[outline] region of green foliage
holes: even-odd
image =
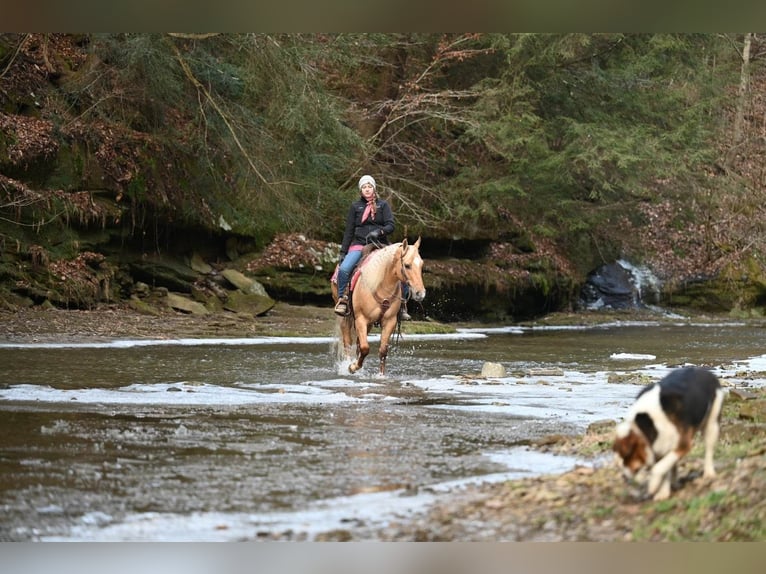
[[[493,149],[507,160],[512,171],[522,174],[529,185],[544,191],[547,199],[576,198],[595,202],[616,201],[649,193],[654,179],[674,177],[698,168],[700,160],[710,156],[710,144],[716,125],[705,114],[715,107],[714,74],[702,55],[711,48],[711,37],[652,35],[574,35],[559,36],[522,36],[509,40],[509,68],[476,109],[483,119],[480,137],[492,142]]]
[[[717,155],[713,144],[722,119],[720,102],[738,79],[739,64],[725,38],[714,34],[400,34],[103,34],[90,37],[90,59],[60,84],[65,113],[56,118],[64,131],[77,122],[92,122],[102,131],[75,143],[102,153],[100,166],[142,211],[170,213],[184,221],[215,227],[221,215],[238,234],[262,237],[285,231],[303,231],[319,238],[338,240],[348,203],[356,194],[355,180],[364,172],[375,174],[381,193],[393,203],[400,229],[443,237],[494,238],[520,225],[586,258],[612,251],[621,239],[616,214],[671,193],[715,203],[703,173]],[[5,148],[16,144],[10,131],[0,138]]]
[[[155,34],[94,35],[91,43],[98,65],[87,68],[66,84],[65,93],[75,113],[152,134],[167,149],[168,165],[149,165],[158,157],[148,149],[140,170],[152,172],[133,179],[127,190],[132,198],[158,205],[167,204],[169,196],[186,196],[191,210],[172,202],[181,211],[205,221],[207,214],[198,207],[200,200],[218,210],[211,219],[225,212],[238,233],[258,235],[313,226],[321,231],[322,222],[338,223],[331,216],[348,201],[336,190],[347,177],[348,164],[360,156],[363,145],[359,135],[342,119],[345,113],[342,101],[323,87],[319,70],[312,63],[318,48],[312,37],[220,34],[201,39]]]

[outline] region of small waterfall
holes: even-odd
[[[647,266],[635,265],[622,258],[612,263],[603,265],[589,273],[580,295],[580,307],[590,310],[607,309],[623,309],[651,307],[657,304],[660,298],[661,282]]]
[[[636,300],[637,304],[650,304],[654,305],[660,302],[661,282],[647,266],[636,266],[625,260],[620,259],[616,262],[629,272],[632,283],[636,290]]]

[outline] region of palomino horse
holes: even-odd
[[[408,285],[411,297],[416,301],[421,301],[425,298],[426,292],[422,278],[423,261],[419,255],[420,238],[410,246],[406,239],[399,243],[392,244],[371,252],[359,265],[358,277],[353,278],[350,285],[351,293],[349,298],[350,310],[347,316],[339,318],[342,345],[345,359],[350,361],[349,370],[352,374],[362,368],[365,359],[370,351],[368,336],[370,328],[377,323],[381,326],[379,353],[380,364],[379,371],[380,375],[385,375],[385,364],[388,351],[390,338],[398,322],[398,314],[401,304],[402,284]],[[336,303],[338,298],[337,284],[332,283],[333,297]],[[356,338],[356,361],[351,357],[355,334]]]

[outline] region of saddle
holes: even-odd
[[[372,252],[380,248],[380,246],[373,244],[367,244],[362,251],[362,255],[351,275],[351,279],[349,285],[349,294],[353,293],[354,288],[361,274],[361,270]]]
[[[372,244],[367,244],[362,251],[362,255],[359,261],[352,271],[348,287],[349,302],[351,299],[351,295],[358,280],[361,272],[362,267],[372,252],[379,248],[379,246]],[[336,264],[333,274],[331,278],[331,282],[337,284],[337,278],[340,264]]]

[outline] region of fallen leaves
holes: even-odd
[[[0,113],[0,130],[5,141],[9,142],[7,149],[7,155],[9,163],[14,166],[22,166],[27,165],[36,160],[54,155],[59,150],[59,144],[55,136],[53,123],[47,120],[31,116],[11,115]]]

